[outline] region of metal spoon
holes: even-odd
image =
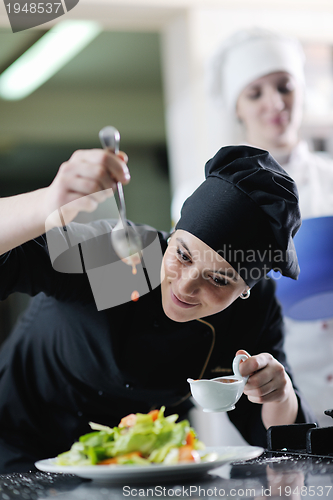
[[[111,240],[115,251],[120,259],[124,261],[126,264],[131,265],[134,269],[136,264],[140,263],[140,253],[142,249],[142,244],[140,236],[134,227],[128,225],[126,218],[126,210],[123,189],[121,182],[117,182],[117,189],[119,200],[119,219],[116,225],[111,232]],[[106,126],[99,133],[99,137],[103,148],[111,151],[116,154],[119,152],[120,133],[117,129],[111,126]]]

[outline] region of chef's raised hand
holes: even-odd
[[[125,153],[120,152],[116,155],[110,152],[100,149],[87,150],[76,151],[69,160],[62,164],[55,178],[50,186],[30,192],[6,198],[0,198],[0,232],[1,236],[0,243],[0,255],[44,233],[47,225],[47,229],[70,222],[81,211],[93,211],[101,201],[112,195],[117,181],[126,184],[131,180],[127,166],[127,157]]]
[[[282,401],[287,397],[290,390],[291,383],[289,377],[285,371],[283,365],[276,360],[270,353],[263,353],[250,357],[241,363],[239,368],[242,376],[250,376],[244,390],[250,401],[256,403],[261,403],[277,401]],[[246,351],[239,350],[236,354],[247,354]]]
[[[298,407],[298,401],[291,381],[282,364],[278,361],[269,353],[262,353],[252,356],[240,363],[239,369],[242,376],[248,376],[249,378],[244,390],[244,394],[248,397],[249,401],[263,405],[262,412],[262,420],[267,429],[272,425],[284,425],[294,423],[297,415]],[[248,354],[246,351],[240,350],[235,354]]]
[[[80,211],[90,212],[96,209],[99,204],[112,195],[117,183],[127,184],[130,180],[130,176],[127,164],[127,157],[125,153],[121,152],[116,155],[108,151],[100,149],[94,149],[90,150],[81,150],[74,152],[70,159],[62,164],[52,184],[47,188],[48,194],[46,201],[46,214],[47,216],[60,208],[66,223],[70,222],[77,214]]]

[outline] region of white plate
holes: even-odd
[[[58,473],[74,474],[80,477],[85,478],[102,481],[115,482],[119,482],[124,480],[134,482],[156,482],[156,480],[180,479],[184,479],[194,475],[201,475],[211,470],[231,462],[242,461],[252,459],[261,455],[264,451],[262,447],[244,446],[228,446],[226,447],[209,447],[200,451],[200,455],[213,452],[218,453],[218,458],[212,462],[190,463],[186,463],[173,465],[153,464],[148,466],[128,465],[105,465],[83,466],[60,466],[56,464],[56,459],[52,458],[38,461],[34,464],[39,470],[47,472]]]

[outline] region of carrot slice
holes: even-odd
[[[179,455],[178,462],[200,462],[200,456],[196,449],[195,451],[192,446],[188,445],[184,445],[179,448]]]
[[[186,440],[186,444],[191,446],[193,447],[195,441],[195,437],[193,431],[190,430],[187,435]]]
[[[129,460],[133,458],[134,457],[142,457],[142,454],[139,452],[133,452],[126,454],[111,458],[109,458],[105,459],[101,461],[96,465],[104,465],[117,464],[119,463],[119,459],[127,459]]]
[[[151,415],[153,421],[154,421],[158,418],[159,412],[159,411],[160,410],[156,409],[151,411],[147,414]]]
[[[116,464],[118,463],[117,458],[118,457],[113,457],[115,458],[111,458],[105,459],[97,463],[97,465],[107,465]]]

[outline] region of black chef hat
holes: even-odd
[[[272,269],[278,270],[285,276],[297,279],[299,272],[299,267],[293,239],[301,224],[301,219],[296,184],[267,151],[247,146],[230,146],[221,148],[215,156],[205,164],[206,179],[192,195],[184,203],[176,229],[186,230],[201,240],[218,253],[234,268],[247,284],[251,287]]]

